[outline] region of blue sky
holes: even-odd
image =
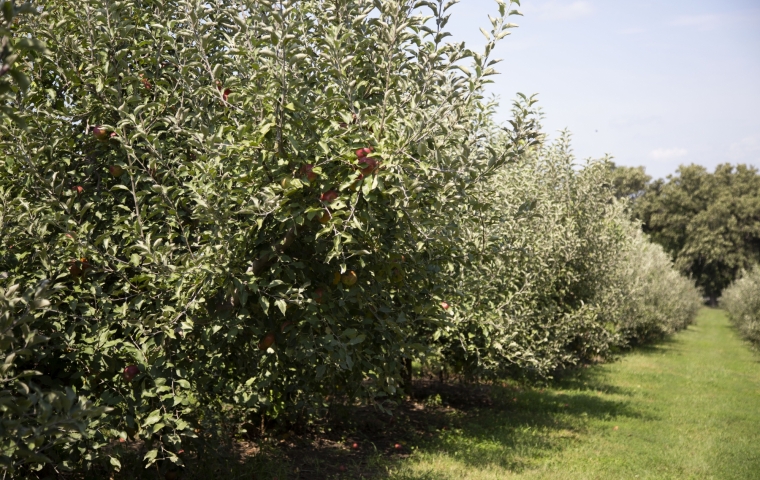
[[[640,1],[605,0],[524,0],[520,9],[525,16],[512,17],[519,27],[498,46],[495,57],[504,58],[491,89],[502,101],[501,120],[506,119],[515,93],[538,93],[545,115],[544,128],[550,134],[567,127],[573,134],[574,152],[580,158],[599,157],[609,152],[620,165],[643,165],[655,179],[673,173],[679,164],[696,163],[711,168],[720,163],[745,163],[760,167],[760,0],[725,0],[719,3],[700,0]],[[495,0],[463,0],[453,8],[448,28],[454,41],[465,41],[468,47],[480,49],[486,41],[477,27],[490,27],[487,15],[496,13]]]

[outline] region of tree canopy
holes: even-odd
[[[645,193],[635,200],[633,210],[634,216],[643,222],[643,229],[673,257],[678,268],[684,273],[693,277],[704,293],[714,302],[725,287],[729,285],[741,271],[760,261],[760,176],[755,168],[743,165],[720,164],[712,174],[699,165],[681,166],[675,174],[648,184]]]

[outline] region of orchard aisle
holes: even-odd
[[[396,468],[389,477],[396,479],[642,479],[760,479],[760,356],[739,339],[722,310],[702,309],[695,326],[658,345],[639,349],[613,364],[588,369],[584,374],[556,388],[518,391],[513,398],[509,389],[502,391],[493,408],[464,413],[452,420],[457,427],[433,443],[421,447],[416,454]]]

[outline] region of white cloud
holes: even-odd
[[[685,149],[681,148],[673,148],[667,149],[663,148],[659,148],[654,150],[650,152],[650,157],[657,160],[668,160],[677,158],[685,156],[689,152]]]
[[[593,7],[589,1],[582,0],[578,0],[570,2],[564,1],[552,0],[538,5],[536,9],[539,15],[545,19],[558,20],[569,20],[589,15],[594,11]]]

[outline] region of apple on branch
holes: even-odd
[[[126,367],[125,367],[122,373],[124,380],[128,382],[132,381],[139,373],[140,372],[138,366],[134,365],[130,365]]]
[[[258,347],[260,350],[264,351],[271,347],[275,342],[275,337],[274,333],[271,332],[266,334],[264,338],[259,342]]]
[[[94,127],[93,128],[92,133],[95,138],[100,141],[104,141],[108,140],[110,136],[109,132],[105,127],[101,126],[96,126]]]
[[[317,304],[323,304],[325,300],[326,297],[324,289],[321,286],[314,291],[314,299]]]
[[[355,153],[358,158],[362,158],[365,157],[374,151],[374,147],[365,147],[359,149],[355,151]]]
[[[326,224],[331,220],[332,216],[328,210],[325,210],[322,215],[318,218],[320,223],[322,224]]]
[[[358,161],[359,164],[365,165],[365,167],[361,169],[361,173],[364,177],[373,173],[377,170],[379,162],[374,158],[370,157],[361,157]]]
[[[232,92],[232,90],[228,88],[223,88],[221,82],[217,81],[217,88],[221,93],[222,91],[222,97],[225,102],[227,101],[228,97]]]
[[[336,200],[339,196],[338,192],[334,190],[329,190],[329,191],[322,193],[320,197],[320,201],[326,203],[331,203]]]
[[[309,182],[313,182],[317,179],[318,175],[317,173],[313,171],[314,165],[312,164],[306,164],[301,167],[300,172],[302,176],[306,176]]]
[[[349,271],[341,276],[341,281],[345,287],[350,287],[356,284],[358,280],[358,278],[355,272],[353,271]]]

